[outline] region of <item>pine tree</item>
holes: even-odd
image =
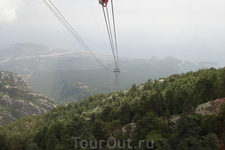
[[[171,90],[167,90],[165,96],[166,105],[168,106],[168,111],[169,109],[170,114],[174,114],[175,112],[174,111],[175,107],[174,94]]]
[[[59,141],[58,140],[54,134],[50,134],[52,135],[49,135],[46,142],[47,150],[51,150],[55,149],[55,147]]]
[[[103,115],[101,117],[104,122],[107,122],[108,120],[108,116],[109,118],[110,113],[112,110],[112,108],[108,106],[106,106],[103,110],[101,114]]]
[[[221,98],[225,97],[225,67],[221,69],[220,70],[220,82],[219,91],[219,95]]]
[[[92,125],[92,130],[95,138],[99,140],[101,140],[106,139],[105,134],[103,130],[105,127],[105,123],[103,121],[99,120],[95,120],[95,121]]]
[[[136,113],[133,118],[132,121],[134,123],[136,123],[139,119],[140,121],[141,117],[139,113]]]
[[[37,144],[38,143],[32,143],[34,142],[30,143],[26,149],[27,150],[39,150],[39,148]]]
[[[1,134],[0,135],[0,149],[3,150],[8,150],[7,146],[5,142],[6,138],[5,140],[5,135]]]

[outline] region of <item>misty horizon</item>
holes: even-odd
[[[225,54],[225,9],[225,2],[220,0],[216,1],[211,0],[205,1],[184,0],[180,1],[175,0],[167,1],[143,0],[141,4],[134,1],[121,0],[123,1],[114,1],[115,15],[118,43],[119,57],[128,57],[149,59],[154,56],[160,59],[170,56],[177,58],[194,62],[209,61],[218,63],[218,67],[225,67],[225,61],[223,57]],[[49,10],[42,1],[37,0],[31,1],[21,0],[17,1],[9,0],[6,1],[2,0],[0,4],[0,50],[13,44],[20,43],[39,43],[47,46],[83,50],[81,46],[77,43],[63,26]],[[107,54],[111,54],[107,34],[101,7],[97,1],[82,1],[54,0],[53,2],[67,19],[76,31],[89,46],[93,52]]]

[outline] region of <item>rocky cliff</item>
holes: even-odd
[[[5,71],[0,71],[0,82],[3,86],[4,84],[4,87],[9,88],[18,88],[26,91],[30,91],[31,89],[31,88],[24,79],[21,75],[19,75]]]
[[[21,117],[26,116],[38,114],[42,114],[51,109],[58,106],[60,104],[59,103],[52,99],[42,94],[35,93],[31,91],[31,88],[27,83],[22,76],[10,72],[4,71],[0,71],[0,125],[8,123],[15,121]]]

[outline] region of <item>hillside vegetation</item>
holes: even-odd
[[[210,68],[212,69],[204,69],[194,72],[190,72],[183,74],[175,74],[168,77],[157,80],[149,80],[144,84],[136,86],[134,83],[129,90],[114,93],[93,95],[80,102],[71,103],[66,106],[61,106],[53,109],[43,116],[38,116],[24,117],[13,123],[0,128],[0,147],[3,149],[17,150],[22,149],[31,150],[36,150],[40,149],[45,150],[60,150],[87,149],[112,149],[111,145],[115,144],[114,149],[148,149],[150,144],[153,140],[152,146],[156,150],[210,150],[223,149],[225,141],[225,106],[221,105],[221,109],[217,113],[207,114],[196,113],[196,109],[199,105],[216,99],[225,97],[225,68],[219,69]],[[95,140],[98,141],[102,140],[109,141],[102,144],[97,143],[96,148],[90,148],[90,144],[95,145]],[[175,124],[171,119],[174,115],[179,115],[180,118]],[[73,137],[80,137],[76,149]],[[144,144],[140,146],[140,140],[145,140]],[[93,141],[87,144],[83,140]],[[108,140],[109,136],[116,140]],[[133,140],[128,144],[127,140]],[[123,146],[123,141],[126,141]],[[149,145],[146,145],[147,141]]]

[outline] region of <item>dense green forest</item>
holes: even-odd
[[[225,97],[225,68],[219,69],[212,68],[210,69],[203,69],[196,72],[190,72],[183,74],[175,74],[168,77],[157,80],[149,80],[144,84],[136,86],[135,84],[128,90],[106,94],[98,94],[89,97],[80,102],[71,103],[66,106],[58,106],[42,116],[34,116],[24,117],[13,123],[0,127],[0,150],[55,150],[94,149],[144,149],[167,150],[215,150],[224,147],[225,139],[225,106],[221,106],[219,114],[204,115],[195,113],[195,108],[200,104],[216,99]],[[176,122],[172,122],[170,118],[174,115],[179,115],[180,119]]]

